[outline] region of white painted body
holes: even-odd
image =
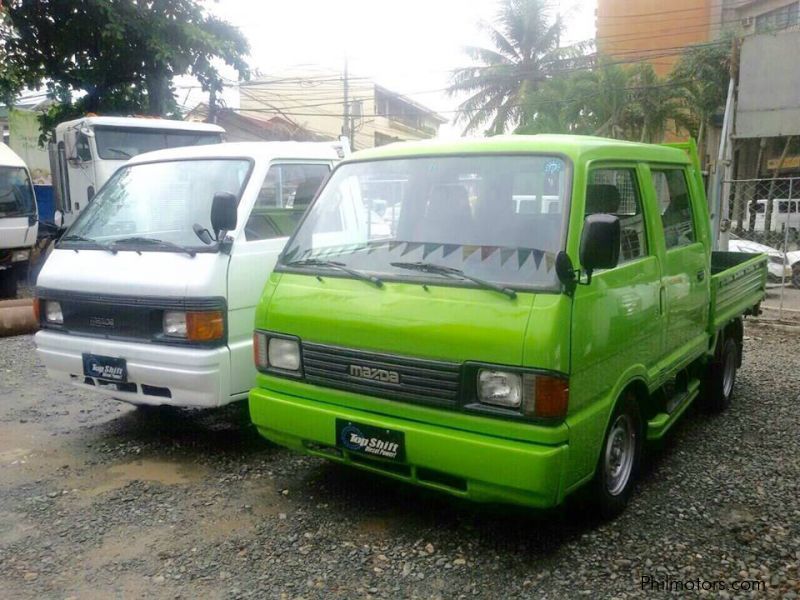
[[[51,171],[54,186],[56,195],[65,197],[57,201],[56,220],[57,225],[70,226],[90,200],[91,192],[96,193],[118,168],[127,162],[128,157],[121,153],[116,157],[100,156],[95,132],[103,128],[140,132],[158,132],[202,134],[215,134],[221,143],[224,131],[221,127],[212,124],[147,118],[123,117],[85,117],[59,124],[55,131],[56,144],[51,153],[57,153],[57,148],[62,147],[64,160],[63,169],[67,175],[65,183],[60,184],[57,177],[58,168],[55,156],[51,156]],[[124,148],[120,150],[134,154],[135,148]]]
[[[791,236],[796,236],[800,230],[800,200],[796,199],[790,200],[783,198],[781,199],[773,199],[770,232],[783,233],[787,227]],[[753,231],[761,232],[765,231],[767,199],[760,199],[748,207],[750,215],[754,214]],[[751,223],[749,217],[743,221],[743,230],[750,230]]]
[[[10,269],[20,263],[26,263],[29,259],[30,253],[36,242],[38,231],[38,224],[35,211],[31,218],[24,216],[5,216],[0,210],[0,271]],[[31,180],[28,168],[19,156],[4,144],[0,142],[0,167],[23,168],[28,180],[28,186]],[[15,258],[19,259],[26,251],[28,257],[24,260],[16,260],[12,261],[11,251],[22,251],[22,254],[17,253]],[[33,194],[33,189],[31,185],[31,194]]]
[[[234,240],[230,252],[199,253],[192,257],[182,252],[119,251],[115,254],[99,249],[56,248],[49,256],[37,280],[37,288],[100,294],[184,299],[222,297],[227,300],[227,340],[224,347],[211,349],[169,346],[151,342],[131,342],[42,330],[36,336],[37,350],[51,377],[137,404],[168,404],[178,406],[211,407],[246,398],[256,379],[251,349],[255,309],[267,279],[288,237],[247,241],[244,229],[270,166],[278,164],[323,164],[331,168],[340,156],[332,143],[265,142],[261,143],[237,143],[166,150],[140,155],[127,164],[197,158],[249,158],[254,165],[238,205],[237,228],[227,234]],[[128,381],[137,384],[136,392],[102,389],[84,383],[82,353],[96,354],[127,359]],[[141,384],[171,389],[171,398],[151,396],[142,392]]]

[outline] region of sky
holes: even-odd
[[[346,55],[351,73],[356,76],[371,77],[379,84],[405,95],[439,112],[446,118],[451,119],[459,102],[443,93],[453,69],[471,64],[463,50],[465,46],[487,44],[477,25],[482,20],[493,20],[497,10],[497,0],[333,0],[215,0],[207,3],[209,10],[241,29],[251,44],[250,66],[264,76],[310,65],[342,70]],[[595,0],[552,0],[554,14],[563,14],[566,24],[564,43],[593,38]],[[447,124],[441,133],[453,135],[458,129]]]

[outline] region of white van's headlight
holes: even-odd
[[[180,311],[165,311],[163,315],[163,332],[166,336],[186,338],[187,334],[187,327],[186,312]]]
[[[46,300],[45,303],[45,318],[48,323],[63,325],[63,315],[61,306],[59,302],[50,300]]]

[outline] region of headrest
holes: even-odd
[[[454,215],[462,213],[470,213],[468,193],[465,187],[458,185],[437,185],[430,191],[427,214],[445,215],[448,214]]]
[[[596,214],[600,213],[615,214],[618,212],[621,199],[617,186],[610,184],[588,184],[586,194],[586,214]]]

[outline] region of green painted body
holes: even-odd
[[[478,287],[391,282],[379,289],[352,278],[273,272],[257,311],[255,329],[290,334],[306,342],[456,363],[471,361],[556,372],[569,377],[569,401],[567,417],[556,422],[533,422],[430,407],[313,385],[300,380],[260,372],[250,396],[251,417],[261,433],[275,443],[479,501],[501,501],[539,507],[554,506],[593,477],[614,403],[629,386],[635,386],[643,403],[680,370],[711,358],[718,332],[762,301],[766,278],[766,259],[761,256],[714,253],[702,180],[691,154],[680,149],[574,136],[515,136],[466,141],[404,144],[358,153],[350,161],[419,156],[477,154],[559,154],[570,162],[572,181],[565,250],[578,270],[587,174],[598,165],[633,167],[638,175],[649,251],[645,257],[594,274],[591,283],[568,291],[519,292],[514,300]],[[696,230],[696,242],[667,252],[655,188],[648,183],[652,165],[685,169]],[[406,456],[403,465],[361,459],[346,452],[334,452],[336,418],[405,432]],[[648,439],[662,437],[698,394],[698,384],[692,381],[681,404],[668,412],[646,406]]]

